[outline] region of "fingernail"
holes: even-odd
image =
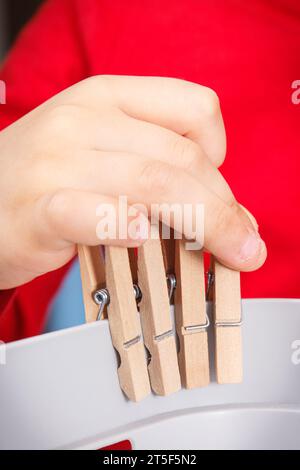
[[[239,254],[242,261],[247,261],[257,257],[262,249],[263,247],[263,242],[258,233],[257,232],[253,232],[248,235],[248,236],[245,242],[242,246]]]

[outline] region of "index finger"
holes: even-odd
[[[84,82],[94,83],[98,90],[101,83],[107,87],[109,96],[123,112],[137,119],[148,121],[169,129],[200,144],[205,153],[215,166],[219,166],[223,162],[226,151],[226,135],[219,100],[216,93],[211,89],[201,85],[179,79],[160,77],[113,76],[95,76]],[[97,93],[91,85],[87,93],[93,106],[100,106],[97,102]],[[101,103],[103,106],[103,96],[101,96]]]

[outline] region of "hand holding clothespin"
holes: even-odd
[[[79,247],[79,255],[87,322],[98,320],[107,312],[113,345],[118,353],[120,360],[118,371],[120,386],[130,400],[137,401],[147,396],[151,390],[158,395],[168,395],[179,390],[182,383],[185,388],[193,388],[208,385],[210,379],[207,331],[210,323],[206,311],[203,254],[202,250],[186,250],[186,240],[160,240],[158,227],[152,227],[152,236],[137,252],[119,247],[106,247],[105,250],[98,248]],[[223,266],[213,258],[209,275],[209,292],[214,308],[215,346],[215,356],[217,379],[218,383],[233,383],[242,381],[241,305],[239,273]],[[179,352],[177,351],[175,333],[170,314],[170,301],[173,297],[175,301],[175,317],[176,329],[179,340]]]

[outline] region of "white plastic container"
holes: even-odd
[[[244,382],[238,385],[217,385],[212,374],[212,383],[204,389],[184,390],[168,397],[151,396],[139,403],[133,403],[126,400],[119,387],[116,369],[116,359],[111,343],[107,320],[41,336],[7,345],[6,356],[6,365],[0,365],[0,449],[47,449],[60,448],[95,449],[126,439],[130,440],[134,449],[300,449],[300,300],[243,300]]]

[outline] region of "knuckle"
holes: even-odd
[[[228,207],[224,204],[222,204],[216,209],[215,214],[215,227],[213,227],[213,235],[217,234],[226,233],[228,226],[229,222],[230,224],[229,217],[229,212]]]
[[[68,190],[61,189],[54,192],[49,198],[46,205],[46,218],[48,222],[51,226],[57,226],[64,222],[67,214],[69,210],[69,203]]]
[[[175,165],[179,166],[187,171],[195,169],[196,165],[198,165],[201,160],[201,153],[199,148],[197,144],[190,140],[186,138],[181,137],[179,138],[175,138],[171,146],[171,153],[173,161]]]
[[[217,94],[213,89],[207,88],[205,92],[204,98],[204,102],[205,112],[208,116],[216,116],[220,111],[220,102],[219,98]]]
[[[87,87],[88,90],[93,90],[96,96],[100,96],[104,103],[112,99],[113,94],[113,90],[115,79],[114,75],[95,75],[86,79],[81,82],[84,87]]]
[[[215,222],[214,233],[222,234],[227,232],[230,226],[232,230],[236,226],[236,222],[238,215],[237,205],[234,199],[225,203],[219,204],[215,212]]]
[[[89,77],[82,81],[81,83],[89,87],[91,86],[100,87],[105,85],[108,84],[109,80],[108,79],[109,76],[103,75],[95,75],[90,77]]]
[[[156,162],[147,162],[143,167],[140,174],[139,180],[142,191],[158,196],[162,196],[167,193],[169,188],[173,186],[175,178],[175,169],[170,165],[158,161]]]
[[[213,90],[207,87],[201,87],[198,93],[193,98],[193,107],[195,116],[193,116],[203,122],[203,118],[207,119],[208,118],[215,118],[220,112],[220,101],[217,93]]]
[[[217,168],[221,167],[225,160],[226,156],[226,146],[223,147],[225,148],[223,148],[215,155],[214,159],[214,163]]]
[[[97,85],[101,84],[106,85],[110,85],[114,77],[113,75],[105,74],[99,74],[90,77],[85,80],[85,81],[89,83],[90,82],[94,83]]]
[[[70,104],[60,104],[48,110],[44,124],[48,133],[49,131],[55,135],[60,134],[58,135],[69,133],[73,129],[76,124],[76,118],[78,115],[78,107],[74,105]]]

